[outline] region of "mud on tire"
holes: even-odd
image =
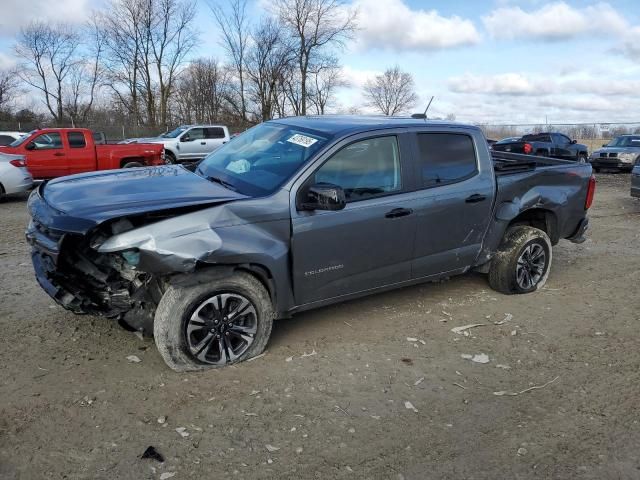
[[[271,300],[267,291],[260,281],[248,273],[236,272],[230,276],[191,286],[170,286],[164,294],[155,313],[154,326],[154,337],[159,353],[170,368],[178,372],[202,370],[210,368],[218,368],[243,361],[263,352],[270,336],[274,317],[274,312]],[[203,361],[198,359],[194,352],[193,330],[194,315],[199,323],[201,318],[212,317],[206,327],[194,327],[215,335],[221,333],[224,337],[225,332],[215,331],[219,324],[213,325],[214,318],[222,323],[233,316],[233,312],[225,312],[224,308],[215,310],[217,300],[209,301],[223,296],[226,302],[231,302],[235,299],[246,299],[255,322],[251,327],[253,341],[235,358],[231,351],[216,345],[211,348],[230,353],[226,361],[219,363],[208,363],[208,358]],[[203,310],[208,307],[207,302],[212,303],[212,315]],[[224,312],[218,315],[218,310]],[[240,313],[235,318],[241,318]],[[228,329],[233,330],[233,326]]]
[[[518,225],[508,229],[498,250],[491,262],[488,278],[491,288],[505,294],[521,294],[536,291],[544,285],[548,277],[552,260],[552,247],[550,239],[544,231],[528,226]],[[526,282],[527,274],[530,282]],[[523,267],[526,272],[522,273]]]

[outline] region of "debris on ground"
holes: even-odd
[[[170,478],[174,477],[176,474],[176,472],[165,472],[160,475],[160,480],[167,480]]]
[[[276,447],[272,445],[268,444],[266,444],[265,447],[269,452],[275,452],[281,449],[279,448],[281,447]]]
[[[402,359],[401,357],[401,362],[407,365],[413,365],[413,360],[411,358],[403,357]]]
[[[422,377],[420,378],[416,381],[414,382],[414,386],[416,386],[423,382],[425,378],[426,377]]]
[[[458,383],[453,383],[453,385],[457,386],[465,390],[466,390],[466,387]]]
[[[293,356],[290,356],[286,358],[285,361],[287,362],[291,362],[293,360]]]
[[[410,401],[405,401],[404,404],[406,409],[412,410],[416,413],[418,413],[418,411]]]
[[[250,362],[256,360],[265,356],[267,352],[264,352],[260,354],[246,360],[246,362]]]
[[[138,331],[133,332],[134,334],[139,340],[144,341],[144,337],[142,332],[137,330]]]
[[[494,322],[495,325],[502,325],[512,320],[513,319],[513,315],[510,313],[506,313],[504,318],[503,320]]]
[[[190,434],[187,432],[185,427],[179,427],[174,430],[184,438],[188,437]]]
[[[134,355],[130,355],[125,358],[130,362],[135,363],[140,363],[141,361],[141,360],[138,356]]]
[[[167,419],[167,417],[165,416],[160,416],[159,418],[158,416],[157,422],[160,424],[165,424]]]
[[[502,369],[507,370],[511,369],[511,367],[507,365],[502,364],[498,364],[497,363],[496,368],[498,368]]]
[[[526,448],[522,447],[521,447],[517,450],[517,454],[520,456],[526,455],[528,452]]]
[[[164,458],[153,446],[149,446],[144,452],[141,457],[143,459],[152,459],[157,461],[161,463],[164,463]]]
[[[308,353],[304,352],[301,356],[300,358],[303,358],[317,355],[317,353],[314,348],[311,353]]]
[[[482,326],[486,326],[488,324],[468,324],[470,325],[466,325],[452,328],[451,331],[452,332],[460,335],[469,336],[470,334],[468,330],[478,327]]]
[[[407,337],[406,340],[410,342],[417,342],[418,340],[417,338],[411,337]]]
[[[484,364],[489,363],[490,360],[487,354],[481,353],[479,354],[474,355],[466,354],[461,354],[461,358],[470,360],[475,363],[479,363]]]
[[[493,392],[494,395],[499,396],[515,396],[523,394],[533,390],[542,389],[553,383],[561,377],[557,376],[555,378],[548,382],[542,385],[536,385],[517,392],[513,392],[501,391]]]

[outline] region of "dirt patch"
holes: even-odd
[[[216,372],[177,374],[167,369],[153,345],[100,318],[73,315],[56,306],[35,284],[23,231],[28,219],[24,197],[1,203],[0,244],[0,478],[149,479],[176,472],[172,478],[378,478],[382,479],[465,478],[640,478],[640,415],[637,404],[640,393],[640,344],[637,331],[640,314],[640,203],[629,197],[629,175],[600,175],[589,240],[580,246],[562,241],[554,250],[554,264],[546,286],[534,295],[504,296],[490,290],[483,275],[466,275],[444,283],[418,286],[318,310],[277,322],[265,357]],[[166,461],[139,458],[152,445]],[[485,324],[458,335],[450,329],[475,323]],[[546,387],[511,396],[493,392],[516,392],[549,383]],[[479,363],[461,356],[481,358],[486,353],[489,363]],[[126,359],[131,354],[142,360],[137,364]]]

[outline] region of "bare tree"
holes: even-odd
[[[247,102],[245,88],[245,74],[246,68],[245,64],[248,47],[248,43],[250,36],[250,28],[246,12],[247,0],[229,0],[229,10],[227,13],[221,4],[211,2],[209,5],[219,26],[222,33],[221,44],[225,49],[230,60],[234,67],[238,83],[239,113],[244,124],[247,119]]]
[[[195,3],[190,0],[112,0],[108,9],[101,14],[101,21],[105,38],[107,69],[112,80],[110,86],[119,100],[126,105],[137,123],[141,121],[142,115],[139,109],[140,104],[144,105],[147,125],[167,124],[170,99],[175,90],[176,78],[186,62],[186,58],[195,45],[197,37],[193,29],[193,23],[195,15]]]
[[[319,56],[326,54],[326,49],[343,45],[345,40],[349,38],[355,29],[356,11],[348,8],[339,0],[273,0],[274,10],[281,23],[286,27],[294,41],[294,47],[299,74],[300,88],[300,101],[299,114],[303,115],[307,114],[308,86],[309,70]]]
[[[375,108],[383,114],[392,116],[404,112],[415,104],[418,98],[414,90],[414,83],[412,75],[406,72],[402,72],[398,66],[386,70],[382,75],[376,76],[374,80],[369,80],[364,87],[364,95],[368,102],[368,105]]]
[[[309,100],[318,115],[324,115],[327,107],[331,105],[334,100],[335,92],[337,88],[347,86],[348,82],[343,77],[337,58],[333,57],[329,57],[310,69],[311,87],[309,88],[308,95]]]
[[[65,99],[64,95],[66,82],[76,66],[81,60],[78,52],[80,41],[78,33],[70,26],[66,24],[53,24],[41,22],[33,22],[28,26],[20,31],[15,49],[16,54],[23,60],[18,74],[26,83],[40,91],[44,97],[44,103],[56,123],[61,124],[64,118]]]
[[[256,104],[258,110],[257,116],[260,121],[265,121],[274,117],[277,107],[279,88],[287,72],[290,68],[293,60],[290,47],[286,42],[285,33],[280,25],[274,19],[266,19],[256,27],[251,37],[252,42],[247,54],[246,68],[249,98]]]
[[[188,123],[208,123],[219,122],[224,113],[230,85],[229,72],[221,66],[216,59],[200,59],[192,62],[182,74],[178,82],[176,93],[175,110],[181,122]]]
[[[14,71],[6,70],[2,70],[0,73],[0,113],[5,113],[10,110],[11,105],[18,88],[18,83],[16,79],[16,74]]]

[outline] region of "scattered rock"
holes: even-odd
[[[299,448],[296,448],[295,452],[298,454],[301,454],[303,452],[303,448],[301,447],[297,447]]]
[[[176,432],[180,434],[183,438],[189,437],[190,434],[187,432],[185,427],[179,427],[175,429]]]
[[[517,450],[517,454],[520,456],[523,456],[527,454],[528,452],[527,448],[521,447]]]
[[[141,457],[143,459],[152,459],[162,463],[164,462],[164,458],[153,446],[149,446],[144,452]]]
[[[158,417],[157,422],[160,424],[165,424],[167,420],[167,417],[165,416],[160,416],[162,417]]]
[[[511,367],[507,365],[502,364],[498,364],[497,363],[496,368],[499,368],[507,370],[511,369]]]
[[[470,324],[466,325],[452,328],[451,331],[452,332],[460,335],[469,336],[470,334],[468,330],[478,327],[482,326],[486,326],[486,324]]]
[[[487,354],[481,353],[479,354],[474,355],[466,354],[461,354],[461,358],[470,360],[475,363],[479,363],[484,364],[489,363],[490,360]]]
[[[285,361],[287,362],[291,362],[293,360],[293,356],[290,356],[286,358]]]
[[[418,411],[410,401],[405,401],[404,404],[406,409],[412,410],[416,413],[418,413]]]
[[[138,356],[134,355],[131,355],[126,357],[127,360],[132,363],[140,363],[141,361],[141,360]]]

